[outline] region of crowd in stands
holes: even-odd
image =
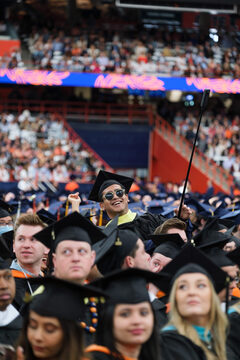
[[[71,175],[75,175],[79,182],[83,181],[90,181],[101,167],[102,169],[102,164],[81,142],[79,138],[75,140],[71,139],[68,131],[64,128],[64,124],[52,114],[39,114],[33,115],[28,110],[24,110],[19,116],[9,113],[2,113],[0,127],[0,142],[1,146],[0,155],[0,181],[7,182],[13,180],[18,182],[18,186],[22,191],[28,191],[38,188],[38,182],[51,182],[55,187],[60,183],[65,183],[69,181]]]
[[[216,36],[218,41],[214,41],[209,35],[203,36],[200,30],[183,30],[179,27],[175,29],[168,29],[161,27],[157,29],[147,29],[142,26],[130,27],[122,26],[122,30],[112,30],[106,25],[102,27],[103,18],[100,26],[92,26],[92,21],[87,27],[86,23],[77,26],[67,27],[42,26],[33,25],[28,34],[24,34],[24,40],[31,55],[31,63],[25,63],[25,67],[32,67],[36,69],[45,69],[49,70],[98,73],[103,72],[112,72],[125,74],[184,77],[214,77],[240,78],[240,56],[238,52],[238,32],[235,28],[231,32],[220,29]],[[5,56],[0,62],[0,67],[23,67],[20,53],[9,58]]]
[[[239,115],[230,116],[223,113],[216,115],[212,111],[207,111],[203,116],[199,133],[198,144],[198,149],[203,153],[211,160],[213,160],[219,164],[225,169],[235,176],[234,177],[240,181],[240,148],[239,141],[240,119]],[[173,124],[178,132],[191,142],[193,143],[196,132],[198,121],[197,114],[193,111],[188,111],[185,113],[182,111],[178,111],[174,117]]]
[[[58,31],[55,29],[50,31],[46,28],[33,31],[28,40],[28,44],[32,57],[35,68],[76,71],[77,72],[106,72],[129,73],[138,75],[145,74],[159,76],[172,76],[179,77],[183,76],[204,77],[233,77],[238,78],[240,74],[240,58],[237,47],[233,46],[234,42],[226,42],[225,46],[230,46],[224,49],[216,43],[212,43],[207,40],[203,42],[197,39],[197,34],[188,34],[180,35],[176,32],[170,32],[166,34],[164,30],[158,30],[153,35],[145,31],[142,36],[135,34],[128,35],[120,32],[116,32],[107,39],[102,33],[92,31],[86,32],[79,29],[79,33],[73,36],[67,34],[63,31]]]

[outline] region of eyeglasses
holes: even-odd
[[[3,222],[0,221],[0,227],[5,226],[13,226],[13,221]]]
[[[125,192],[125,190],[123,189],[117,189],[115,190],[113,191],[115,192],[107,192],[104,196],[103,194],[103,198],[104,198],[109,201],[111,201],[114,197],[114,193],[115,193],[117,197],[122,198],[124,196]]]

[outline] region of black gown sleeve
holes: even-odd
[[[166,306],[161,300],[157,299],[156,299],[151,303],[155,313],[157,325],[158,329],[160,329],[167,323],[168,319],[166,312]]]
[[[142,215],[137,215],[135,219],[132,222],[132,224],[136,229],[141,237],[143,241],[149,240],[149,235],[154,233],[154,232],[158,226],[160,226],[163,222],[167,220],[167,218],[160,214],[153,214],[149,212],[147,212]],[[188,235],[188,237],[192,238],[191,237],[192,228],[189,228],[189,220],[187,224],[187,229],[186,231]],[[118,227],[123,229],[129,227],[129,223],[124,223],[118,226]]]
[[[198,346],[194,344],[191,340],[186,337],[179,334],[175,331],[163,331],[160,335],[161,359],[162,360],[207,360],[203,350]]]
[[[2,344],[15,346],[21,331],[22,327],[22,318],[19,314],[13,321],[6,325],[0,327],[0,343]]]
[[[154,233],[155,229],[163,223],[166,219],[165,216],[152,214],[148,212],[140,216],[137,216],[133,221],[136,228],[140,234],[143,241],[147,240],[149,239],[149,235]]]
[[[240,316],[237,312],[233,312],[228,316],[230,325],[230,327],[227,339],[227,356],[228,360],[239,360],[240,358]]]
[[[21,312],[22,307],[24,303],[24,300],[25,294],[30,292],[28,285],[25,279],[21,278],[14,277],[16,286],[16,292],[13,304],[17,310]],[[36,291],[39,286],[38,284],[31,284],[31,288],[33,292]]]

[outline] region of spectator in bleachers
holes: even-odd
[[[88,149],[83,147],[79,139],[73,141],[70,137],[62,122],[58,120],[52,115],[45,115],[41,114],[34,116],[26,109],[23,113],[18,116],[5,113],[1,114],[1,120],[0,129],[1,133],[0,140],[1,147],[0,154],[0,181],[7,181],[12,180],[19,181],[19,188],[24,191],[31,190],[37,181],[46,182],[51,182],[57,187],[60,182],[68,182],[71,174],[81,175],[85,181],[85,173],[89,182],[103,165],[102,162],[95,158]]]
[[[49,26],[49,22],[43,20],[39,27],[35,22],[29,25],[30,29],[29,33],[24,33],[24,38],[28,46],[33,63],[26,66],[43,69],[63,71],[96,72],[110,72],[154,75],[155,76],[173,76],[180,77],[184,76],[203,77],[240,77],[240,62],[237,46],[238,32],[237,28],[230,32],[227,28],[219,30],[215,40],[205,37],[197,30],[185,30],[178,28],[159,27],[158,29],[147,29],[141,24],[131,24],[133,20],[129,20],[127,26],[122,26],[122,21],[126,22],[126,18],[117,9],[115,14],[108,15],[104,12],[95,19],[94,11],[91,15],[94,20],[89,22],[85,19],[79,20],[79,25],[67,24],[63,26],[57,26],[57,19],[53,19],[56,27]],[[15,59],[17,53],[13,53],[12,58],[0,58],[0,67],[6,67],[15,68],[23,65],[20,58]],[[110,29],[113,21],[115,25],[114,30]],[[92,26],[94,21],[94,31]],[[21,25],[18,30],[21,31]]]
[[[203,153],[211,160],[215,161],[226,170],[233,174],[234,177],[240,181],[240,150],[239,139],[240,121],[238,115],[228,116],[226,115],[225,111],[216,115],[211,111],[207,111],[203,116],[198,138],[197,147]],[[177,132],[184,136],[188,141],[192,142],[195,136],[197,124],[197,119],[193,110],[186,110],[184,111],[176,111],[175,115],[173,118],[173,124]]]

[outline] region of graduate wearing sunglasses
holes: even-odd
[[[125,228],[125,224],[129,225],[131,222],[142,240],[148,240],[149,234],[153,233],[156,228],[166,220],[164,216],[147,212],[140,216],[136,213],[131,211],[128,207],[128,193],[133,183],[134,179],[132,178],[101,170],[98,175],[89,196],[89,199],[100,203],[101,209],[105,211],[111,220],[118,216],[118,225],[121,228]],[[72,204],[72,211],[79,211],[80,198],[79,198],[78,193],[70,195],[69,199]],[[181,217],[187,219],[189,215],[189,209],[184,205],[182,209]]]

